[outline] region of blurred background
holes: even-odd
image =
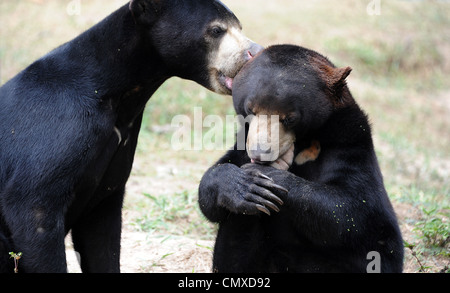
[[[351,66],[353,70],[347,81],[355,99],[368,114],[373,128],[375,146],[387,189],[399,219],[405,243],[405,272],[449,272],[450,258],[450,140],[450,1],[350,0],[333,1],[327,0],[306,1],[292,0],[223,0],[225,4],[238,16],[248,37],[264,46],[289,43],[304,46],[326,55],[337,66]],[[216,227],[205,220],[197,207],[197,188],[203,173],[224,153],[224,149],[175,151],[170,147],[174,129],[170,125],[173,117],[180,114],[194,117],[194,107],[202,107],[202,115],[234,115],[231,98],[214,94],[191,82],[173,78],[165,83],[152,98],[147,107],[132,175],[128,183],[124,214],[122,253],[122,272],[209,272]],[[0,86],[32,62],[57,46],[70,40],[127,2],[115,0],[1,0],[0,5]],[[79,271],[74,255],[68,252],[69,270],[73,272]],[[67,246],[71,250],[71,242],[68,237]],[[199,134],[203,129],[194,129]]]

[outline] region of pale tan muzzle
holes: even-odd
[[[286,130],[284,125],[280,121],[278,115],[271,115],[259,114],[254,116],[250,123],[247,140],[247,152],[252,162],[269,164],[276,161],[281,157],[285,155],[289,150],[293,150],[293,145],[295,141],[295,134],[290,130]]]
[[[209,55],[210,73],[210,80],[212,88],[215,92],[222,94],[231,94],[233,80],[243,65],[264,49],[262,46],[255,43],[245,36],[240,28],[236,27],[226,27],[225,24],[219,23],[214,24],[217,26],[223,27],[227,32],[223,37],[217,50],[212,51]]]

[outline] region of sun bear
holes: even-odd
[[[8,251],[22,252],[19,272],[67,272],[64,238],[70,230],[75,250],[79,253],[82,272],[120,272],[121,213],[125,188],[132,166],[145,104],[164,81],[173,76],[191,80],[220,94],[231,94],[233,79],[242,66],[263,48],[243,35],[241,24],[234,14],[219,0],[132,0],[99,23],[69,42],[62,45],[33,63],[0,88],[0,271],[13,272],[14,262],[9,257]]]
[[[213,272],[222,272],[402,272],[403,244],[395,213],[387,195],[374,149],[368,117],[357,104],[346,85],[346,78],[351,71],[350,67],[336,68],[327,58],[312,50],[292,45],[276,45],[268,48],[246,64],[234,80],[233,89],[234,106],[237,113],[246,117],[252,115],[251,122],[240,130],[245,132],[246,146],[244,150],[232,149],[204,174],[199,187],[199,206],[208,220],[220,224],[213,254]]]

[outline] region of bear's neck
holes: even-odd
[[[127,4],[126,4],[97,24],[73,40],[68,48],[74,60],[83,60],[84,74],[90,76],[91,80],[95,82],[95,91],[104,100],[111,100],[111,104],[115,106],[120,112],[125,112],[128,117],[123,120],[132,120],[142,112],[148,100],[164,81],[170,77],[164,65],[151,45],[146,42],[142,31],[137,27]]]
[[[354,104],[335,110],[324,125],[318,130],[314,136],[316,139],[320,140],[322,146],[331,145],[355,145],[353,144],[364,145],[369,148],[373,148],[373,144],[371,134],[371,128],[367,116],[359,107],[355,102]]]
[[[312,129],[308,130],[302,129],[303,132],[296,134],[296,149],[302,149],[309,146],[312,140],[318,140],[321,146],[326,148],[327,146],[331,147],[342,144],[363,143],[372,144],[370,124],[366,115],[359,107],[356,103],[341,108],[335,109],[324,123],[316,129]]]
[[[137,27],[127,4],[111,14],[102,21],[78,37],[81,43],[88,47],[92,47],[90,58],[95,62],[102,63],[102,66],[97,66],[97,68],[111,68],[111,72],[103,72],[105,82],[109,83],[112,87],[118,86],[135,88],[137,83],[142,86],[151,83],[161,83],[161,79],[168,79],[168,73],[157,53],[147,42],[143,32]]]

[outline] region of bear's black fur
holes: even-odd
[[[217,60],[217,52],[231,27],[235,35],[240,32],[241,26],[237,18],[218,0],[133,0],[73,40],[57,48],[32,64],[0,88],[0,271],[13,272],[14,266],[12,259],[8,259],[8,251],[23,252],[19,272],[66,272],[64,237],[71,230],[75,250],[80,253],[82,272],[119,272],[121,225],[121,213],[125,184],[130,174],[145,104],[158,87],[167,79],[173,76],[189,79],[217,92],[227,94],[229,90],[224,81],[233,77],[243,64],[261,49],[240,34],[240,53],[236,50],[231,61]],[[223,62],[234,63],[212,68],[211,64],[219,65]]]
[[[199,187],[199,206],[209,220],[220,224],[214,251],[213,272],[365,272],[369,265],[369,271],[402,272],[403,244],[396,217],[386,192],[374,149],[367,117],[355,102],[346,85],[345,80],[351,68],[338,69],[322,55],[307,49],[291,45],[278,45],[269,48],[245,65],[234,81],[233,96],[236,113],[246,116],[262,110],[284,116],[283,124],[286,129],[293,131],[296,137],[294,156],[298,155],[314,141],[320,142],[320,152],[317,158],[298,165],[294,162],[286,172],[263,164],[252,164],[246,150],[231,150],[204,174]],[[379,266],[372,267],[372,250],[379,254]],[[249,132],[246,126],[243,131]]]

